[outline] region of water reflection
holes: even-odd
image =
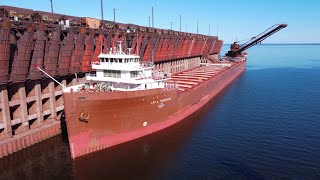
[[[0,179],[44,179],[48,178],[53,179],[70,179],[73,166],[71,159],[67,142],[63,141],[62,136],[56,136],[30,147],[17,152],[9,156],[0,159]]]

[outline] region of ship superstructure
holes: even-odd
[[[175,85],[172,83],[165,82],[170,78],[171,74],[160,71],[154,71],[154,67],[153,63],[148,62],[142,63],[139,56],[134,54],[130,54],[130,49],[127,50],[128,54],[126,54],[122,51],[122,47],[120,41],[117,48],[112,49],[111,47],[106,55],[102,53],[98,56],[99,61],[91,64],[93,71],[86,74],[87,83],[77,85],[68,87],[63,90],[64,92],[79,91],[89,91],[93,92],[100,91],[98,92],[107,91],[131,91],[146,90],[162,88]]]

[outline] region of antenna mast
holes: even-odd
[[[53,13],[53,4],[52,0],[50,0],[51,4],[51,13]]]
[[[102,22],[104,20],[103,9],[103,0],[101,0],[101,14]]]

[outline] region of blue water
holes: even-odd
[[[301,45],[289,46],[276,46],[259,46],[249,50],[249,58],[247,71],[238,79],[227,90],[216,102],[211,110],[201,121],[201,125],[195,129],[192,136],[178,155],[173,167],[168,172],[166,177],[195,176],[230,178],[301,178],[320,179],[320,58],[316,52],[320,52],[320,46],[305,46]]]
[[[246,71],[220,94],[202,109],[182,122],[168,129],[144,138],[94,154],[73,162],[70,158],[68,143],[59,136],[39,144],[29,149],[0,160],[0,177],[4,179],[20,179],[24,177],[31,179],[181,179],[277,179],[281,178],[298,179],[320,179],[320,55],[320,45],[260,45],[248,50],[249,56]],[[228,47],[224,46],[222,51],[226,51]],[[22,161],[23,157],[27,161]]]

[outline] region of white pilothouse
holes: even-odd
[[[87,83],[68,87],[62,90],[65,92],[78,91],[132,91],[153,89],[162,88],[174,88],[174,84],[164,82],[170,78],[171,74],[158,71],[154,71],[153,63],[148,62],[144,63],[140,62],[140,58],[138,55],[130,54],[130,47],[128,50],[128,54],[123,53],[120,43],[117,48],[114,49],[114,53],[112,53],[111,47],[108,54],[101,53],[98,57],[99,57],[99,62],[94,62],[91,64],[92,68],[92,72],[86,74]]]

